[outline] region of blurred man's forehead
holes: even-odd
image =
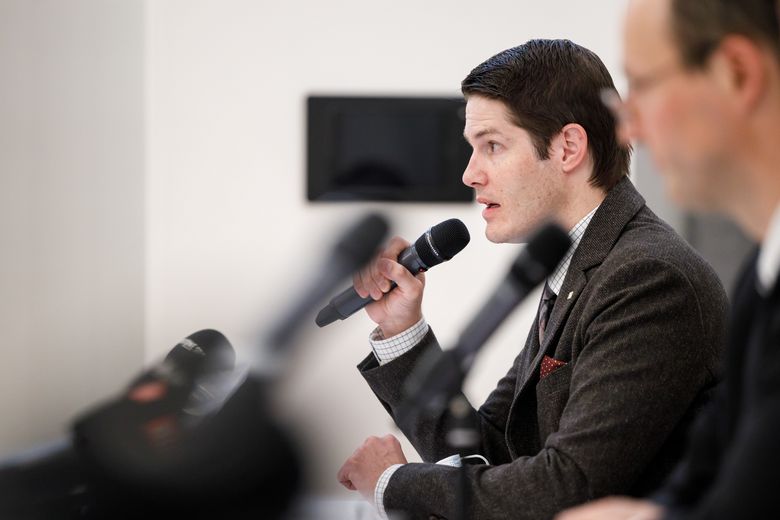
[[[625,16],[623,38],[624,68],[628,74],[652,67],[657,63],[666,63],[679,56],[673,40],[670,20],[671,10],[671,0],[630,0]]]

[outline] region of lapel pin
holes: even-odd
[[[573,296],[573,291],[570,291],[567,296],[567,300],[570,300]]]

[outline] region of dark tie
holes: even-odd
[[[547,282],[545,282],[542,298],[540,303],[538,324],[539,330],[539,343],[542,344],[544,339],[544,335],[552,309],[555,303],[556,298],[556,294],[552,291]]]

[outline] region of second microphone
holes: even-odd
[[[460,219],[449,219],[432,227],[417,239],[413,245],[402,251],[398,258],[398,262],[411,272],[416,273],[426,271],[432,267],[450,259],[467,245],[470,239],[469,231]],[[370,296],[365,298],[360,297],[352,286],[330,300],[328,304],[320,310],[316,318],[317,325],[322,327],[338,320],[343,320],[374,301]]]

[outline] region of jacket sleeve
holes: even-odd
[[[384,365],[380,366],[372,353],[359,364],[358,368],[379,400],[410,441],[425,462],[434,462],[453,454],[445,440],[447,427],[445,414],[421,416],[417,415],[412,420],[400,425],[396,417],[399,408],[403,402],[403,389],[409,375],[418,365],[420,359],[433,350],[441,353],[441,349],[431,329],[421,343],[403,355]],[[477,453],[481,454],[494,464],[501,464],[511,461],[506,445],[504,434],[507,417],[510,409],[515,387],[517,359],[515,365],[500,381],[479,413],[472,408],[469,412],[478,425],[480,445],[477,449]]]
[[[650,498],[668,509],[683,508],[700,500],[703,490],[709,489],[717,473],[721,461],[724,442],[723,424],[718,420],[719,412],[725,405],[725,388],[722,382],[714,398],[707,406],[691,429],[687,448],[684,459],[679,463],[663,486],[653,494]]]
[[[719,397],[692,435],[690,451],[684,462],[658,498],[667,505],[671,519],[715,520],[735,518],[776,518],[778,513],[775,478],[780,462],[780,451],[776,448],[780,433],[780,304],[776,293],[771,301],[755,305],[742,293],[736,294],[726,380]],[[755,280],[748,279],[741,287],[753,290]]]
[[[763,358],[764,366],[758,384],[762,394],[740,418],[735,434],[715,470],[688,474],[687,484],[697,484],[696,477],[705,476],[708,480],[693,488],[705,491],[697,501],[685,504],[685,495],[676,494],[677,502],[669,506],[668,519],[709,520],[724,520],[736,518],[776,518],[780,509],[777,504],[777,471],[780,466],[780,450],[776,447],[780,436],[780,344],[776,341],[771,344],[772,355]],[[692,438],[693,446],[704,443],[705,448],[712,442],[712,435],[705,431]],[[710,484],[709,478],[715,478]]]

